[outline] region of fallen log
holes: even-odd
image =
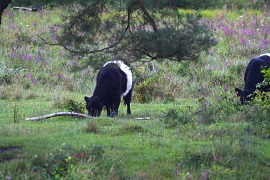
[[[144,117],[140,118],[135,118],[135,120],[151,120],[151,118],[149,117]]]
[[[94,118],[92,117],[84,114],[73,112],[58,112],[54,113],[42,116],[33,117],[29,118],[25,118],[24,120],[33,121],[38,121],[54,117],[61,116],[70,116],[74,117],[89,118]],[[135,118],[135,120],[149,120],[153,119],[149,117],[146,117],[142,118]]]
[[[29,11],[37,11],[37,8],[33,8],[21,7],[14,7],[16,6],[12,7],[14,9],[12,10],[16,10]]]
[[[72,112],[56,112],[58,113],[54,113],[42,116],[35,117],[29,118],[25,118],[25,120],[33,121],[37,121],[46,119],[59,116],[71,116],[76,117],[89,118],[93,118],[89,116],[84,114]]]

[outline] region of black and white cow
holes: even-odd
[[[113,117],[118,115],[118,110],[122,96],[125,102],[123,103],[127,105],[127,114],[131,114],[130,105],[132,94],[133,87],[132,72],[130,67],[129,67],[121,61],[109,61],[99,70],[96,81],[96,86],[92,97],[85,96],[84,98],[86,102],[86,107],[89,116],[98,117],[101,113],[104,106],[106,107],[107,111],[107,117]]]
[[[263,54],[256,58],[253,58],[249,63],[246,68],[244,76],[245,86],[243,91],[240,89],[239,88],[235,88],[236,95],[240,97],[240,100],[242,105],[245,104],[246,101],[250,101],[252,96],[252,95],[256,89],[256,85],[264,80],[264,77],[262,73],[261,74],[261,69],[264,67],[269,67],[270,65],[270,53],[265,53],[267,54]],[[268,91],[270,87],[266,87],[264,86],[259,89],[262,91]]]

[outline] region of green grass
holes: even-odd
[[[88,156],[84,159],[64,162],[68,167],[63,176],[67,178],[76,177],[81,179],[85,176],[95,178],[112,178],[173,179],[191,176],[195,179],[201,179],[207,170],[209,178],[266,178],[269,174],[266,168],[269,164],[270,154],[268,141],[249,135],[246,130],[250,123],[238,122],[226,122],[210,124],[189,123],[180,125],[176,128],[167,128],[163,122],[165,112],[169,109],[176,107],[174,103],[164,104],[157,103],[143,104],[132,104],[133,115],[125,116],[125,106],[121,106],[119,116],[115,118],[107,118],[104,111],[101,118],[87,119],[67,117],[58,117],[36,122],[22,120],[26,117],[41,115],[58,111],[53,106],[54,101],[43,101],[45,95],[32,100],[9,101],[9,100],[1,101],[1,129],[0,134],[1,148],[8,147],[22,147],[18,150],[0,153],[0,169],[3,170],[1,177],[9,177],[13,179],[48,178],[48,168],[56,168],[49,165],[53,160],[57,163],[62,162],[60,157],[72,157],[82,152]],[[103,152],[100,158],[91,163],[87,162],[94,155],[90,153],[96,149]],[[91,124],[95,124],[98,132],[90,132],[84,131]],[[17,105],[17,115],[20,120],[14,123],[14,106]],[[153,120],[135,120],[134,117],[151,117]],[[35,164],[43,164],[42,169]],[[39,156],[44,158],[36,162]],[[40,168],[40,171],[35,171],[35,168]],[[16,168],[18,172],[14,172]]]
[[[62,48],[46,46],[36,39],[35,33],[42,34],[49,31],[49,26],[61,21],[57,14],[61,14],[63,10],[58,9],[53,12],[47,12],[40,14],[31,14],[27,12],[14,12],[14,18],[11,11],[3,17],[3,28],[0,34],[1,43],[0,58],[1,70],[7,68],[23,68],[19,75],[10,70],[10,82],[1,82],[0,87],[0,179],[152,179],[266,179],[270,177],[270,152],[269,133],[265,129],[266,124],[260,118],[265,117],[264,112],[251,106],[239,107],[239,99],[235,97],[234,86],[243,86],[243,75],[245,67],[249,59],[242,56],[240,52],[230,54],[226,43],[222,42],[212,49],[209,54],[202,54],[200,61],[178,63],[157,63],[141,64],[136,70],[136,76],[138,83],[145,81],[149,76],[154,78],[150,85],[154,90],[155,97],[150,97],[150,102],[142,104],[138,100],[138,93],[135,85],[133,100],[131,107],[132,114],[128,116],[124,105],[120,104],[119,115],[115,118],[107,118],[104,110],[100,118],[88,119],[69,117],[57,117],[40,121],[25,121],[25,117],[34,117],[67,110],[62,108],[62,104],[68,99],[84,104],[84,95],[90,96],[94,89],[96,72],[90,67],[84,67],[77,61],[61,53]],[[213,20],[216,14],[225,13],[224,19],[232,22],[244,12],[223,12],[217,10],[202,12],[203,16]],[[26,53],[38,57],[40,61],[30,60],[20,60],[21,55]],[[32,38],[30,45],[26,41],[26,36]],[[217,32],[216,37],[224,38],[223,34]],[[151,120],[137,120],[134,118],[147,118]],[[31,26],[36,20],[38,27]],[[181,13],[194,12],[181,10]],[[6,74],[2,72],[0,79]],[[14,28],[16,24],[21,28]],[[35,82],[36,77],[39,81]]]

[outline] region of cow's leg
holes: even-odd
[[[129,93],[124,97],[123,96],[124,102],[127,106],[127,114],[131,114],[130,105],[132,94],[132,88]]]
[[[120,103],[120,99],[118,100],[113,104],[112,109],[111,117],[117,116],[118,114],[118,110]]]
[[[110,117],[111,113],[110,106],[106,105],[107,115],[107,117]]]

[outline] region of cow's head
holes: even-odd
[[[98,97],[90,97],[92,98],[85,96],[84,98],[86,102],[86,108],[88,111],[88,115],[93,117],[97,117],[100,116],[103,106]]]
[[[238,98],[239,97],[240,97],[240,101],[243,106],[247,101],[251,101],[252,97],[252,92],[251,92],[244,90],[242,91],[241,89],[237,88],[235,88],[235,92]]]

